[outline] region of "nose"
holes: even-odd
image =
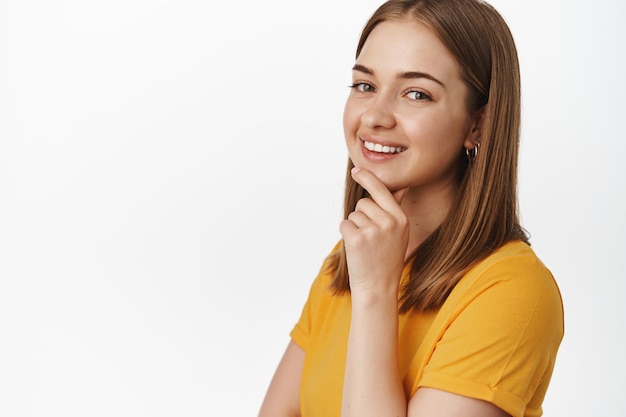
[[[369,102],[367,107],[363,113],[362,112],[361,120],[364,125],[371,129],[378,128],[391,128],[395,126],[396,120],[393,111],[393,101],[384,95],[379,93]]]

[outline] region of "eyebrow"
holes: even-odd
[[[409,71],[405,72],[402,72],[397,75],[397,78],[402,79],[416,79],[425,78],[437,83],[445,88],[445,85],[439,80],[435,77],[428,73],[417,71]],[[365,66],[357,64],[351,69],[370,75],[375,75],[373,70]]]

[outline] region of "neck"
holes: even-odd
[[[445,219],[451,207],[454,197],[454,187],[448,186],[442,188],[434,189],[430,188],[426,189],[419,188],[414,188],[410,189],[402,201],[401,205],[410,222],[410,228],[409,241],[405,257],[410,256],[418,246],[426,240],[442,223]]]

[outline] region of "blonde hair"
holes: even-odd
[[[517,201],[517,163],[521,116],[519,64],[515,44],[507,24],[493,7],[479,0],[390,0],[379,7],[364,27],[356,51],[357,58],[371,31],[381,22],[414,19],[426,25],[437,35],[460,64],[462,77],[468,89],[467,106],[468,114],[483,111],[480,138],[480,150],[476,158],[470,161],[466,156],[464,148],[459,150],[456,198],[446,219],[414,252],[407,262],[412,261],[410,276],[406,284],[401,290],[401,311],[425,311],[439,308],[470,266],[510,240],[521,240],[528,243],[528,236],[519,224]],[[334,275],[331,287],[335,294],[349,292],[349,283],[345,250],[343,246],[328,259],[328,270]],[[357,201],[367,194],[351,177],[352,162],[348,161],[343,215],[347,217],[355,209]]]

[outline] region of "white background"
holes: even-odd
[[[379,2],[372,0],[298,2],[282,0],[222,2],[191,0],[127,0],[89,1],[0,0],[0,416],[254,416],[322,259],[338,239],[345,162],[341,118],[358,32]],[[566,311],[566,333],[545,406],[545,416],[626,417],[626,359],[624,284],[626,259],[623,247],[626,209],[625,120],[624,4],[617,1],[494,1],[515,35],[522,63],[524,116],[520,180],[521,215],[537,252],[554,273],[562,290]]]

